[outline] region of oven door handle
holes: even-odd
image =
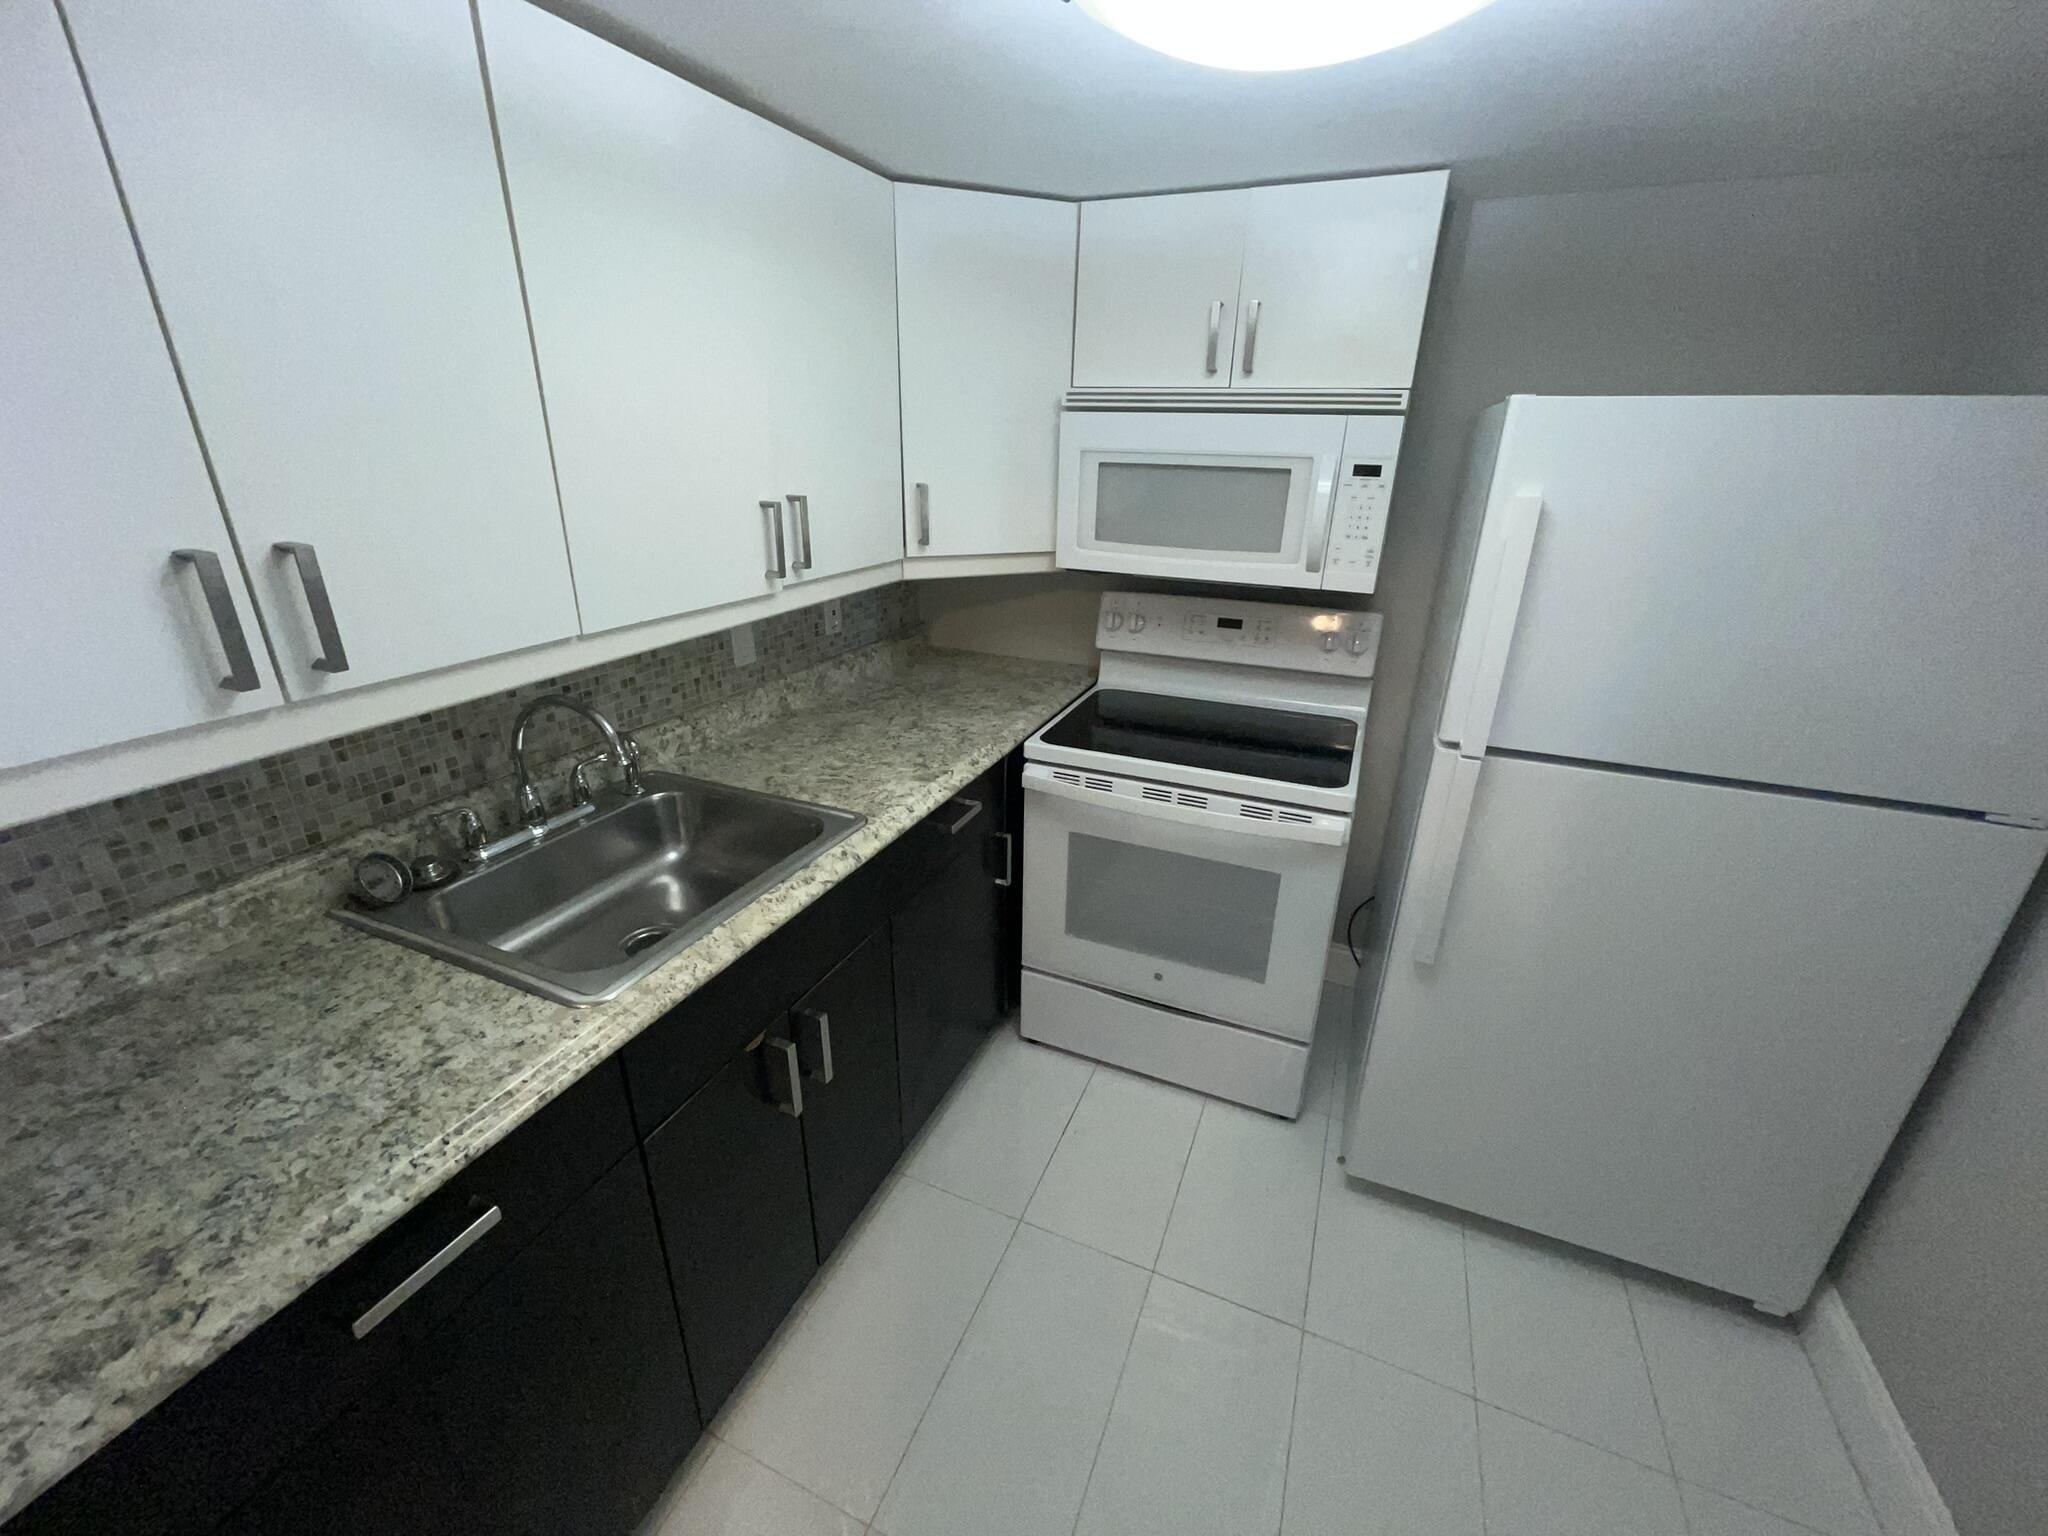
[[[1167,801],[1157,801],[1111,793],[1056,779],[1053,768],[1028,763],[1022,775],[1027,792],[1043,794],[1125,814],[1253,838],[1342,847],[1348,841],[1349,819],[1315,812],[1294,812],[1311,818],[1305,821],[1268,820]]]

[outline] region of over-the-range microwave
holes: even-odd
[[[1219,409],[1156,411],[1071,408],[1062,411],[1059,430],[1058,563],[1061,567],[1201,581],[1360,593],[1374,591],[1403,420],[1400,414],[1316,414]]]

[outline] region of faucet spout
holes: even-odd
[[[518,776],[517,798],[520,818],[528,825],[538,827],[547,820],[546,808],[534,784],[525,755],[526,731],[533,718],[543,710],[551,707],[565,709],[582,717],[597,729],[613,762],[620,765],[623,785],[628,794],[637,795],[643,792],[639,774],[637,751],[630,749],[612,722],[594,708],[564,694],[546,694],[531,701],[519,714],[513,727],[512,751]]]

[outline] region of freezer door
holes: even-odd
[[[1392,935],[1346,1146],[1347,1173],[1688,1278],[1786,1313],[1804,1301],[2048,847],[2048,834],[1953,817],[1519,759],[1486,758],[1456,847],[1421,837]],[[1441,935],[1427,964],[1416,952],[1430,916],[1424,865],[1450,865]],[[1457,820],[1436,811],[1458,782],[1456,754],[1437,751],[1425,795],[1422,826]]]
[[[1517,398],[1509,403],[1438,734],[1457,745],[1483,720],[1495,746],[1546,755],[2035,818],[2048,815],[2048,710],[2040,707],[2048,641],[2048,398],[1871,397]],[[1487,631],[1503,608],[1517,500],[1540,497],[1541,515],[1502,670]],[[1490,661],[1500,685],[1496,709],[1480,710]]]

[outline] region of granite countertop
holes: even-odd
[[[876,664],[716,738],[658,727],[640,732],[650,765],[856,811],[867,823],[612,1003],[578,1010],[554,1004],[332,921],[317,905],[245,899],[232,923],[217,917],[153,939],[149,964],[75,983],[74,1010],[0,1047],[0,1519],[5,1519],[283,1307],[528,1116],[1008,752],[1091,680],[1080,668],[906,646]]]

